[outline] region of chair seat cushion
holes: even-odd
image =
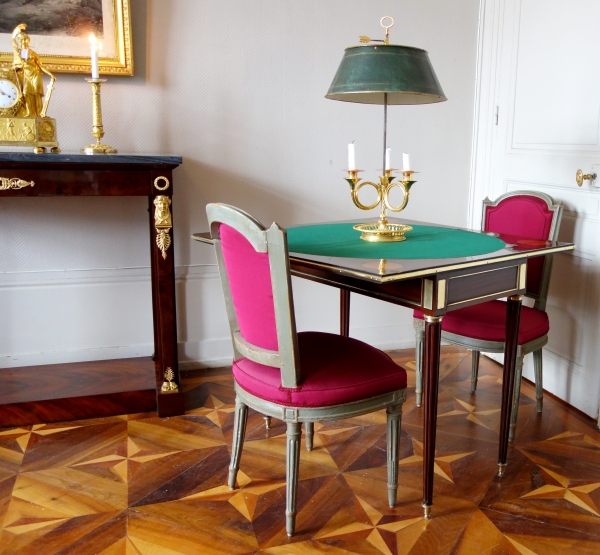
[[[505,342],[506,302],[495,300],[459,309],[448,313],[442,319],[442,331],[480,340],[500,342]],[[521,310],[518,344],[522,345],[546,335],[549,330],[549,321],[546,312],[523,306]],[[423,313],[414,310],[414,318],[423,319]]]
[[[242,358],[233,363],[233,374],[238,384],[246,391],[262,399],[286,406],[303,407],[314,407],[331,406],[369,398],[406,388],[407,380],[406,371],[395,363],[387,354],[367,344],[355,339],[321,332],[300,332],[298,336],[299,353],[302,381],[297,388],[285,388],[281,386],[280,370]]]

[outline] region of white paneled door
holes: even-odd
[[[481,23],[479,41],[479,65],[470,213],[472,227],[479,228],[482,199],[488,196],[493,199],[508,191],[521,190],[543,191],[565,206],[560,240],[576,242],[577,248],[573,254],[558,254],[555,260],[548,304],[551,327],[549,344],[544,350],[544,388],[591,416],[597,418],[600,395],[600,68],[600,33],[593,30],[600,20],[600,0],[482,0]],[[599,173],[596,181],[586,180],[580,188],[574,179],[578,168],[585,174]],[[524,375],[533,380],[532,361],[527,359]]]

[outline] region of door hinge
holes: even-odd
[[[498,126],[499,116],[499,106],[496,106],[495,109],[494,115],[495,121],[494,125]]]

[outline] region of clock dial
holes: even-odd
[[[0,109],[13,107],[17,102],[19,98],[18,90],[15,84],[8,80],[4,79],[0,79]]]

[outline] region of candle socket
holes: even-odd
[[[418,173],[413,170],[403,170],[402,172],[403,178],[402,182],[407,182],[412,181],[412,174],[414,173]]]
[[[94,155],[103,154],[112,154],[117,153],[116,149],[100,142],[100,141],[104,135],[104,131],[102,122],[101,99],[101,84],[107,81],[104,79],[92,79],[86,78],[86,81],[90,83],[92,88],[93,110],[93,120],[92,135],[96,138],[96,142],[88,145],[81,150],[86,154]]]

